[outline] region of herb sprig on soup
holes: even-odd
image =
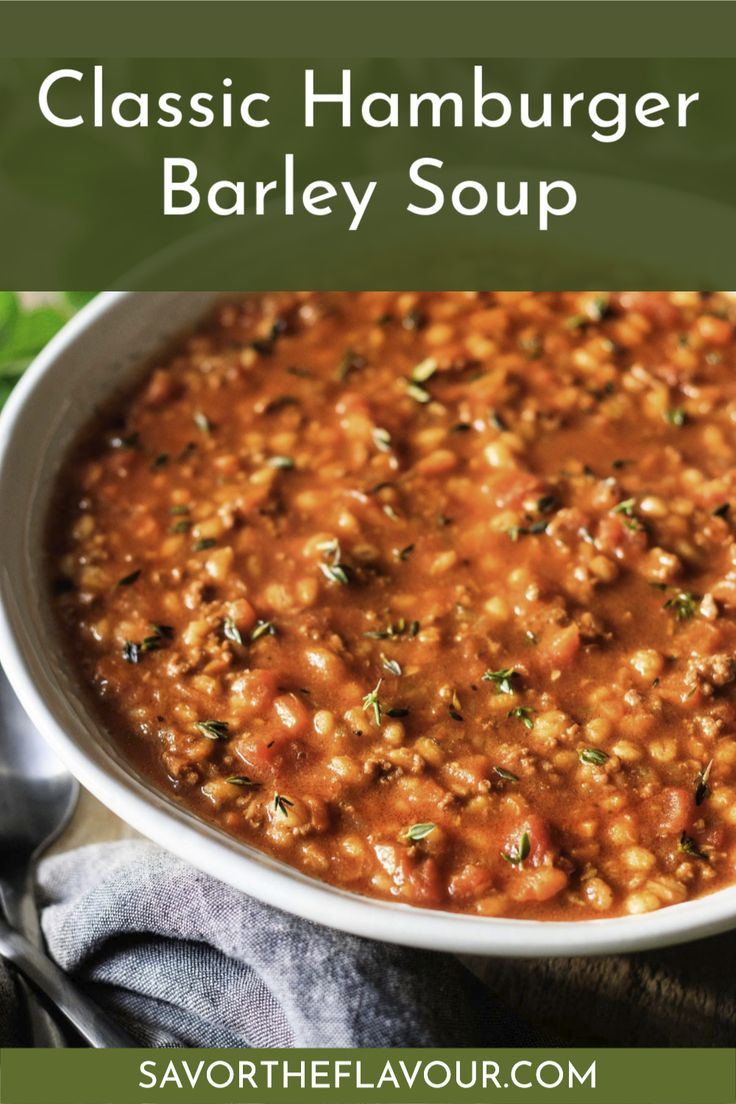
[[[106,725],[128,757],[200,815],[316,877],[371,896],[484,915],[566,920],[647,912],[715,890],[736,880],[736,555],[732,511],[736,489],[736,368],[731,303],[721,295],[688,293],[277,293],[222,303],[211,318],[88,429],[63,473],[49,522],[49,571],[63,633]]]

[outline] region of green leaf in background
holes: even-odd
[[[72,291],[68,291],[64,293],[69,304],[75,311],[80,309],[90,301],[98,292]]]
[[[19,311],[18,298],[16,292],[6,291],[0,292],[0,345],[4,340],[6,335],[13,326]]]
[[[40,305],[25,305],[21,293],[2,291],[0,295],[0,408],[4,404],[12,388],[28,365],[75,312],[94,296],[94,292],[72,292],[54,293],[53,302]]]

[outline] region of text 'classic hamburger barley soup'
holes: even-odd
[[[277,293],[227,302],[86,432],[63,473],[49,523],[49,571],[60,620],[82,679],[98,701],[104,723],[130,760],[205,818],[319,879],[371,896],[482,915],[567,920],[646,912],[708,893],[736,880],[736,555],[732,510],[736,488],[736,308],[725,295],[688,293]]]

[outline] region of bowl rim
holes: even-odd
[[[0,652],[4,670],[27,715],[68,768],[95,797],[139,832],[201,870],[266,903],[303,918],[356,935],[421,948],[471,954],[520,957],[597,955],[641,950],[709,936],[736,926],[736,884],[693,900],[641,915],[574,921],[544,921],[476,916],[421,908],[367,897],[328,885],[254,849],[200,819],[161,792],[138,781],[133,774],[117,767],[101,743],[94,754],[88,753],[55,714],[53,704],[65,698],[60,685],[47,701],[34,679],[28,646],[19,636],[8,608],[13,582],[6,570],[0,570]],[[18,429],[19,418],[34,402],[38,386],[81,335],[104,326],[109,311],[155,292],[102,292],[72,318],[37,357],[16,386],[0,416],[0,515],[14,467],[31,454]]]

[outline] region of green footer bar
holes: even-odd
[[[322,1104],[401,1104],[411,1101],[478,1104],[488,1100],[589,1104],[733,1104],[736,1099],[736,1049],[504,1049],[300,1049],[8,1050],[0,1051],[0,1104],[153,1104],[175,1100],[185,1104],[307,1104],[312,1101]]]

